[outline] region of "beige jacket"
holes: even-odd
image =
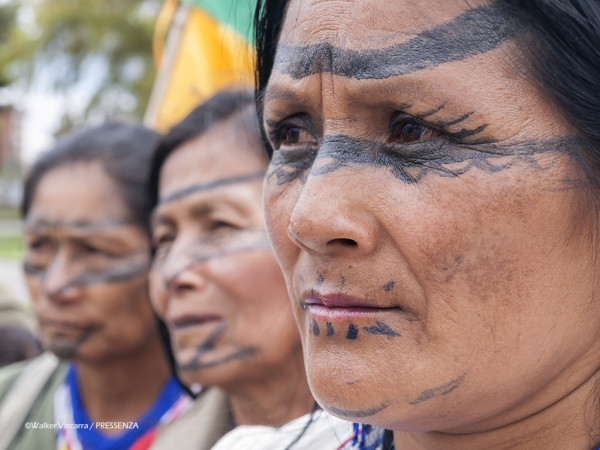
[[[172,423],[166,425],[160,429],[150,450],[170,450],[174,449],[183,450],[210,450],[215,443],[224,435],[233,428],[233,419],[229,402],[226,394],[217,388],[208,388],[197,398],[189,409]]]

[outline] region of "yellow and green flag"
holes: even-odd
[[[223,88],[234,86],[251,86],[253,81],[254,48],[252,44],[252,19],[256,0],[166,0],[157,20],[156,26],[154,48],[155,59],[159,68],[145,119],[147,125],[161,131],[165,131],[189,113],[196,105]]]

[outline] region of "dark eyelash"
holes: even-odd
[[[422,118],[430,116],[441,110],[445,104],[440,107],[423,114],[418,114],[414,116],[400,112],[398,112],[393,116],[390,124],[390,128],[396,125],[397,121],[392,120],[398,115],[403,114],[410,120],[423,126],[428,127],[441,133],[452,142],[462,144],[476,144],[497,142],[494,138],[488,137],[465,141],[467,139],[477,135],[486,129],[489,124],[483,124],[473,128],[463,128],[459,131],[453,132],[448,131],[447,128],[451,126],[457,125],[471,117],[475,113],[472,111],[453,119],[442,121],[433,121],[427,122]]]
[[[278,121],[266,119],[267,131],[267,137],[275,148],[281,144],[281,140],[280,137],[284,131],[294,127],[302,128],[306,130],[314,136],[316,136],[316,131],[314,126],[306,113],[299,113]]]

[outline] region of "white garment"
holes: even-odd
[[[296,419],[278,428],[263,426],[239,426],[226,434],[213,446],[211,450],[284,450],[298,437],[309,421],[310,413]],[[354,435],[353,424],[333,416],[324,411],[320,410],[314,413],[312,421],[300,439],[292,446],[290,450],[334,450],[338,448],[346,441]]]

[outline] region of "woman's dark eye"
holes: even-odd
[[[406,121],[401,121],[394,125],[389,137],[389,143],[406,144],[424,141],[434,139],[441,136],[441,132],[416,122]]]
[[[175,238],[171,235],[165,234],[166,235],[162,235],[156,236],[153,240],[153,244],[154,248],[159,248],[164,247],[171,244]]]
[[[84,250],[87,254],[99,254],[103,253],[103,251],[94,245],[87,244],[83,246]]]
[[[27,248],[32,251],[42,251],[46,249],[50,248],[51,243],[49,239],[45,238],[41,237],[43,238],[36,238],[31,240],[27,242]]]
[[[230,230],[234,230],[239,228],[237,226],[225,221],[214,221],[210,223],[209,227],[211,231]]]
[[[313,135],[304,129],[300,127],[296,126],[284,126],[279,128],[276,132],[276,141],[279,146],[289,146],[308,145],[312,145],[316,144],[316,140]]]

